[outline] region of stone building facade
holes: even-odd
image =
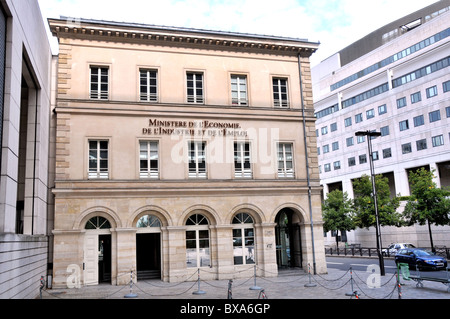
[[[318,44],[299,39],[78,19],[49,19],[50,30],[59,39],[55,136],[55,213],[53,274],[54,286],[73,284],[95,284],[105,281],[115,285],[128,284],[131,271],[134,279],[157,278],[172,282],[195,279],[199,268],[205,279],[225,279],[251,276],[255,268],[259,276],[276,276],[280,267],[313,267],[319,273],[326,273],[321,212],[321,199],[309,57],[318,49]]]

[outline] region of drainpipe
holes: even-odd
[[[304,144],[305,149],[306,171],[307,175],[308,197],[310,217],[311,236],[312,242],[313,264],[313,268],[314,274],[317,274],[316,269],[315,249],[314,240],[314,226],[312,212],[311,188],[309,168],[308,152],[306,132],[306,122],[305,107],[303,91],[303,84],[301,66],[301,56],[299,53],[298,58],[299,73],[300,85],[301,103],[302,107],[303,117],[303,122]]]

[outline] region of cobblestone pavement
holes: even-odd
[[[278,276],[269,278],[256,277],[256,286],[264,290],[252,290],[248,288],[255,286],[255,278],[251,277],[246,279],[235,279],[231,284],[231,293],[232,299],[243,299],[247,300],[256,299],[307,299],[389,299],[394,300],[400,297],[395,275],[387,274],[378,280],[369,273],[329,269],[326,275],[310,275],[302,270],[290,270],[280,271]],[[42,299],[123,299],[131,293],[137,296],[134,299],[181,299],[185,300],[228,299],[230,284],[228,280],[200,281],[200,290],[197,281],[174,283],[166,283],[159,280],[142,280],[132,285],[132,290],[129,286],[114,286],[107,284],[68,289],[47,289],[42,291]],[[424,288],[417,288],[415,282],[401,279],[401,299],[450,299],[450,292],[447,292],[447,286],[441,283],[424,281]],[[352,295],[355,290],[359,296]],[[197,292],[205,292],[202,294],[193,294]],[[375,285],[379,288],[370,288]]]

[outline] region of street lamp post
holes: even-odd
[[[373,162],[373,156],[371,138],[381,136],[381,132],[371,131],[359,131],[354,134],[357,136],[366,136],[368,143],[369,159],[372,187],[374,202],[375,213],[376,221],[376,243],[380,269],[380,273],[383,277],[385,274],[385,270],[383,257],[381,249],[382,245],[381,236],[381,231],[379,219],[377,200],[377,196],[375,182],[375,178]]]

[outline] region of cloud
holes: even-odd
[[[379,0],[375,1],[353,0],[196,0],[127,0],[125,4],[123,0],[39,0],[44,17],[58,17],[62,15],[76,17],[124,22],[131,22],[201,29],[272,35],[307,39],[313,42],[322,42],[319,50],[312,58],[312,64],[317,63],[378,28],[394,20],[437,1],[438,0]]]

